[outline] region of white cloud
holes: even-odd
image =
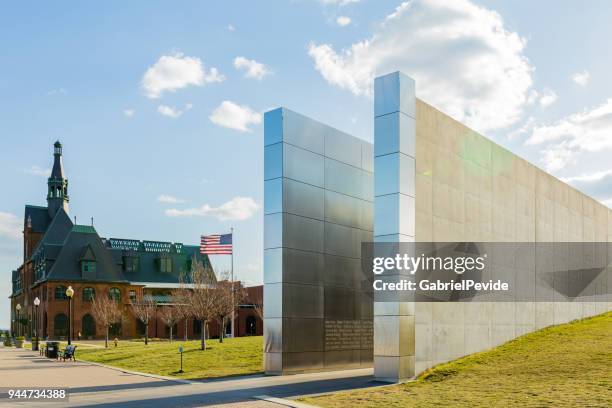
[[[133,109],[124,109],[123,112],[124,116],[129,117],[133,117],[135,114],[135,110]]]
[[[555,171],[576,162],[576,156],[582,152],[596,152],[612,148],[612,97],[599,106],[570,115],[551,124],[534,126],[530,137],[526,140],[525,145],[544,145],[542,161],[548,171]]]
[[[588,71],[584,70],[585,71],[575,73],[571,75],[571,77],[572,81],[581,86],[586,86],[589,81],[590,77],[590,75]]]
[[[348,25],[351,23],[351,19],[349,17],[345,16],[339,16],[336,20],[336,22],[338,25],[343,27]]]
[[[229,31],[233,31],[231,32],[235,31],[235,27],[232,24],[228,24],[227,26],[227,30]]]
[[[373,78],[378,75],[400,70],[416,79],[418,96],[438,107],[457,119],[463,121],[481,131],[507,127],[520,119],[532,84],[532,67],[523,53],[526,41],[517,34],[507,29],[502,18],[498,13],[475,5],[467,0],[446,1],[440,0],[415,0],[402,4],[377,27],[371,37],[338,52],[329,44],[309,44],[309,54],[315,62],[315,67],[329,83],[348,90],[358,95],[371,94]]]
[[[612,204],[612,169],[610,170],[602,171],[565,178],[561,179],[587,194],[600,200],[605,204],[609,206]]]
[[[0,212],[0,237],[3,237],[11,239],[18,239],[21,235],[22,223],[20,219],[16,215],[9,213],[4,212]]]
[[[42,168],[34,165],[29,170],[28,168],[27,173],[37,176],[48,177],[51,175],[51,169],[46,168]]]
[[[183,112],[180,110],[176,109],[176,108],[165,105],[159,105],[157,111],[162,115],[173,118],[177,118],[181,116]]]
[[[213,124],[224,127],[244,132],[249,132],[253,130],[248,127],[252,124],[255,125],[261,123],[262,118],[260,113],[254,111],[249,107],[245,105],[239,105],[233,102],[225,100],[212,113],[209,118]]]
[[[165,215],[173,217],[182,216],[208,216],[216,218],[222,221],[233,220],[241,221],[250,218],[259,210],[260,206],[251,197],[236,197],[217,207],[213,207],[208,204],[205,204],[198,208],[191,208],[182,210],[176,209],[169,209],[165,211]]]
[[[245,70],[245,77],[250,78],[261,80],[266,76],[272,73],[270,69],[263,64],[258,62],[254,60],[250,60],[241,56],[239,56],[234,59],[234,67],[238,70]]]
[[[185,110],[190,110],[195,106],[191,103],[186,103],[185,106]]]
[[[199,58],[185,56],[181,53],[177,53],[173,55],[167,55],[160,57],[156,63],[147,69],[142,79],[141,84],[146,96],[153,99],[161,97],[164,92],[174,92],[180,89],[190,86],[202,86],[207,83],[220,82],[226,78],[219,73],[217,69],[213,67],[207,71],[205,66]]]
[[[547,88],[545,89],[544,89],[539,99],[539,104],[543,107],[547,107],[554,103],[557,99],[558,97],[556,93],[552,90]]]
[[[157,197],[157,201],[163,203],[176,204],[185,202],[185,200],[170,195],[163,194]]]

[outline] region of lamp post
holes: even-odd
[[[72,313],[72,298],[74,294],[74,289],[70,286],[69,286],[66,291],[66,296],[68,297],[69,303],[69,309],[68,330],[68,345],[71,345],[71,339]]]
[[[39,339],[38,338],[38,308],[40,304],[40,298],[36,297],[33,302],[35,307],[35,316],[34,321],[35,319],[34,330],[35,338],[36,338],[35,342],[35,346],[32,347],[34,351],[38,350]]]
[[[17,336],[20,336],[20,330],[21,326],[20,315],[21,306],[19,303],[16,305],[17,319]]]

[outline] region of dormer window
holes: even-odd
[[[80,259],[81,275],[84,279],[96,279],[96,273],[97,267],[96,262],[96,258],[95,254],[91,245],[87,245],[83,250],[82,254]]]
[[[96,261],[85,260],[81,262],[81,269],[82,273],[84,276],[91,273],[91,274],[95,274],[96,270]]]
[[[172,271],[172,258],[168,257],[163,257],[158,259],[159,263],[159,268],[160,272],[167,273],[171,273]]]
[[[139,257],[135,256],[124,256],[123,259],[123,270],[127,272],[137,272],[139,269]]]

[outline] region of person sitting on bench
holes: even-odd
[[[58,359],[62,358],[65,362],[67,358],[70,360],[76,361],[75,356],[76,345],[68,345],[63,351],[63,352],[58,353]]]

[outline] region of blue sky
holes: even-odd
[[[612,54],[604,46],[612,34],[612,8],[607,1],[462,1],[418,0],[411,2],[376,0],[297,0],[293,1],[179,2],[105,2],[103,7],[86,2],[16,2],[4,4],[0,19],[0,169],[5,184],[0,202],[0,311],[0,327],[7,327],[11,271],[20,265],[23,204],[45,204],[46,172],[51,166],[52,143],[59,138],[64,145],[65,167],[70,182],[71,214],[84,224],[92,217],[101,236],[197,243],[200,234],[236,230],[236,275],[252,284],[262,281],[262,111],[283,105],[368,140],[372,139],[371,81],[374,75],[400,69],[417,79],[417,95],[536,164],[607,203],[612,199],[612,168],[608,163],[612,140]],[[220,269],[228,268],[227,258],[215,257],[212,262]]]

